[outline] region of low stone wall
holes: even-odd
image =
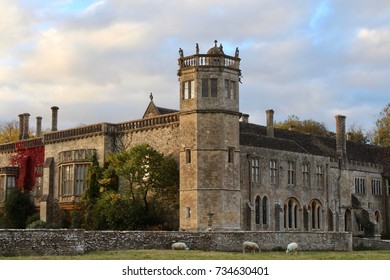
[[[289,242],[297,242],[303,251],[352,251],[352,234],[346,233],[318,232],[314,233],[308,232],[211,232],[207,233],[201,232],[136,231],[88,231],[73,229],[55,229],[51,230],[43,229],[28,229],[24,230],[0,230],[0,255],[6,256],[27,255],[70,255],[83,254],[87,252],[113,250],[146,249],[171,249],[171,244],[177,241],[184,242],[193,250],[218,251],[242,251],[242,241],[255,241],[263,251],[278,250],[284,250]]]
[[[322,251],[352,251],[352,235],[349,233],[342,233],[320,232],[315,233],[301,232],[211,232],[207,233],[201,232],[162,232],[134,231],[130,232],[124,231],[89,231],[85,233],[85,251],[113,250],[142,249],[171,249],[171,244],[175,242],[185,242],[192,250],[229,251],[242,251],[242,241],[253,241],[259,244],[260,248],[265,251],[276,250],[285,250],[289,242],[297,242],[300,246],[299,250]]]
[[[373,250],[390,250],[390,240],[386,240],[376,239],[365,238],[353,237],[353,250],[364,250],[368,249]]]
[[[84,254],[85,243],[84,236],[84,230],[54,229],[37,229],[15,230],[11,229],[9,230],[0,230],[0,255],[7,256],[39,255],[69,255]]]

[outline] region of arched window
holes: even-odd
[[[319,200],[315,199],[310,202],[309,207],[308,207],[311,212],[311,228],[315,230],[321,229],[322,227],[322,206]]]
[[[260,224],[260,196],[257,196],[255,200],[255,222],[256,224]]]
[[[262,200],[262,223],[265,224],[263,225],[268,224],[268,199],[265,195]]]
[[[287,229],[298,229],[300,224],[300,220],[299,211],[300,207],[299,204],[295,198],[289,198],[286,202],[284,206],[284,227]]]
[[[375,217],[375,221],[378,223],[380,223],[380,215],[379,211],[375,211],[374,215]]]

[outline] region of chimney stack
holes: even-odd
[[[36,118],[36,137],[41,137],[42,129],[42,118],[43,117],[39,116],[37,117]]]
[[[336,118],[336,151],[337,155],[343,159],[347,158],[346,157],[346,117],[342,115],[337,115]]]
[[[274,111],[271,109],[270,109],[266,111],[267,125],[267,136],[272,137],[274,137]]]
[[[23,139],[28,139],[29,137],[29,120],[30,114],[28,113],[24,113],[23,116]]]
[[[239,120],[240,122],[247,123],[249,122],[249,114],[242,114]]]
[[[24,115],[22,114],[20,114],[18,115],[19,119],[19,141],[23,139],[24,129]]]
[[[51,131],[57,131],[58,115],[58,109],[60,109],[56,106],[53,106],[51,107],[52,111],[52,124]]]

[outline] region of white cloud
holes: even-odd
[[[261,0],[225,1],[221,0],[181,1],[166,0],[146,1],[89,1],[11,1],[2,0],[0,6],[0,96],[7,104],[0,105],[0,120],[14,119],[15,111],[29,111],[32,115],[41,112],[50,115],[50,105],[60,106],[60,121],[68,126],[99,121],[124,121],[141,116],[148,102],[148,93],[153,92],[156,104],[165,107],[178,108],[177,60],[179,47],[183,48],[186,56],[195,52],[195,43],[199,43],[201,52],[205,53],[212,46],[215,39],[222,43],[227,54],[233,54],[235,47],[239,47],[243,74],[241,89],[240,111],[254,114],[252,121],[262,122],[266,109],[273,108],[279,118],[293,114],[327,123],[330,128],[334,121],[334,113],[347,112],[350,122],[367,123],[367,118],[354,112],[362,110],[362,103],[373,111],[379,111],[388,103],[390,50],[390,2],[378,0],[370,1],[355,0],[353,6],[343,1],[313,1]]]

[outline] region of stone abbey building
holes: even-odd
[[[239,108],[240,62],[238,48],[232,56],[224,54],[222,46],[216,44],[205,54],[200,54],[198,44],[193,55],[186,56],[179,49],[178,68],[179,86],[177,97],[180,104],[180,110],[172,110],[156,106],[152,98],[141,119],[119,123],[101,123],[65,130],[57,130],[58,107],[52,107],[52,127],[50,132],[41,133],[41,118],[37,116],[37,129],[35,138],[29,138],[29,113],[19,115],[19,142],[0,144],[0,208],[11,189],[17,187],[31,192],[43,222],[52,220],[57,206],[66,211],[72,209],[86,187],[85,180],[92,154],[96,154],[102,164],[106,155],[121,146],[131,147],[137,144],[147,143],[161,152],[173,155],[180,164],[180,202],[178,230],[193,231],[217,230],[236,231],[349,231],[358,236],[380,237],[390,235],[390,149],[348,141],[346,133],[346,116],[335,116],[336,128],[336,137],[320,137],[294,131],[274,128],[274,110],[264,112],[266,126],[250,123],[248,115],[241,113]]]

